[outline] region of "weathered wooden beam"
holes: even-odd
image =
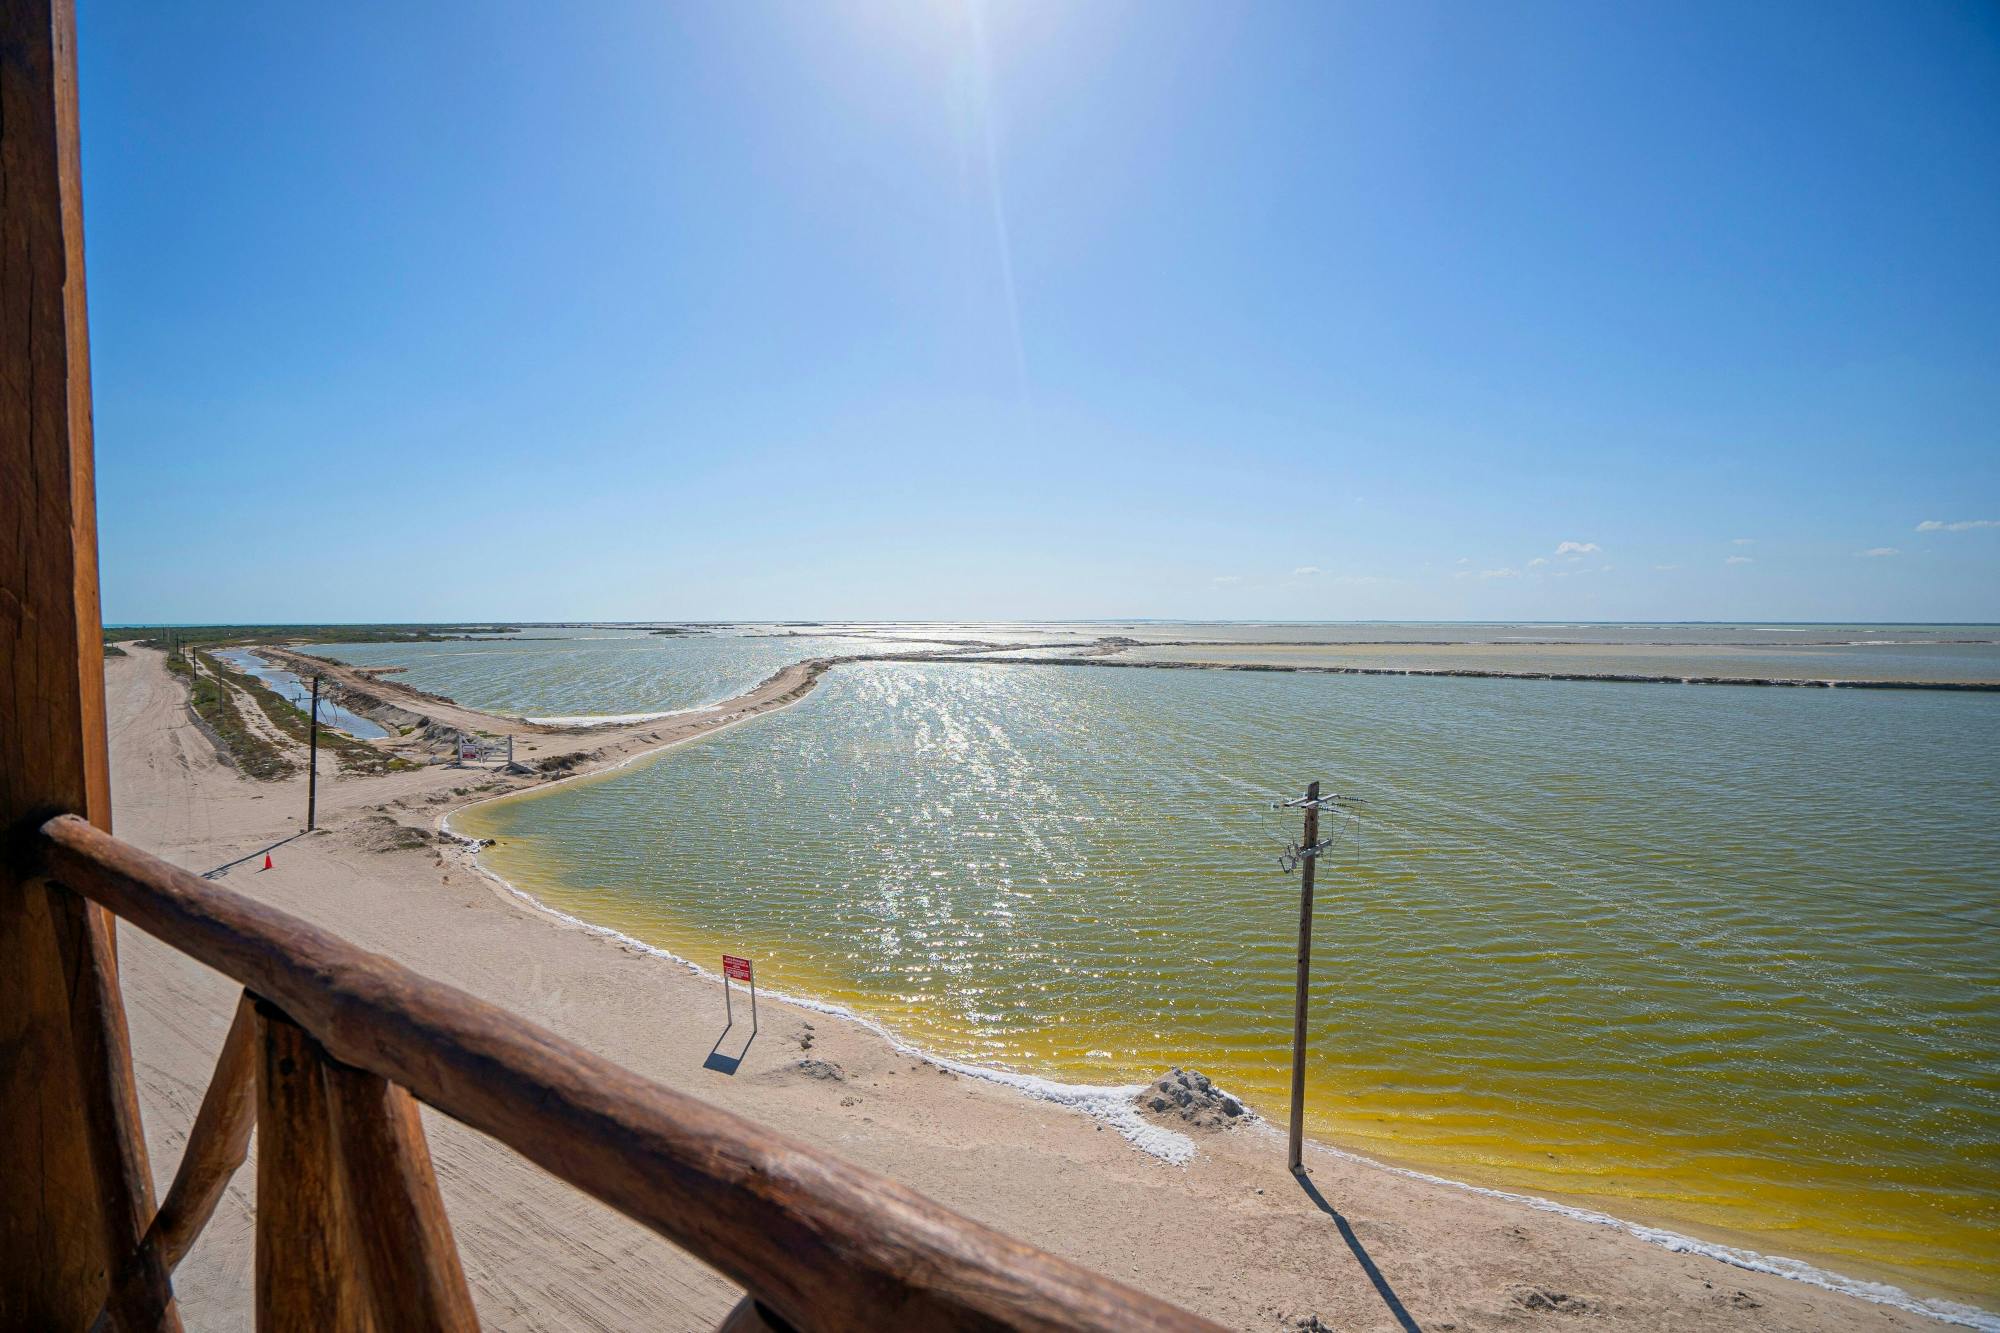
[[[161,1271],[131,1268],[136,1281],[111,1292],[111,1277],[132,1256],[152,1208],[151,1184],[137,1118],[111,922],[101,909],[35,883],[11,851],[53,811],[73,811],[108,829],[110,810],[105,734],[76,103],[74,19],[68,0],[0,0],[0,844],[0,1129],[0,1327],[81,1327],[107,1299],[124,1325],[179,1327]]]
[[[258,1121],[260,1144],[257,1177],[255,1276],[256,1327],[262,1333],[368,1333],[373,1324],[331,1117],[320,1047],[307,1033],[274,1007],[259,1003]]]
[[[106,905],[123,918],[280,1005],[339,1061],[374,1071],[673,1241],[744,1287],[774,1315],[800,1329],[1213,1329],[1207,1321],[972,1222],[895,1183],[636,1075],[517,1016],[364,950],[276,909],[209,883],[66,816],[44,825],[45,864],[54,878]]]
[[[717,1333],[793,1333],[791,1327],[761,1307],[753,1297],[746,1296],[731,1309],[717,1328]]]
[[[73,1062],[82,1091],[76,1122],[86,1135],[91,1163],[91,1180],[98,1197],[101,1240],[115,1276],[105,1296],[105,1306],[112,1329],[179,1329],[167,1268],[138,1242],[143,1228],[154,1213],[153,1194],[140,1128],[136,1086],[129,1057],[129,1038],[119,993],[110,935],[115,925],[108,911],[64,890],[46,887],[64,972],[70,978],[69,1019]]]
[[[246,992],[240,1000],[166,1198],[154,1215],[138,1248],[114,1278],[113,1295],[129,1288],[149,1286],[156,1271],[170,1278],[213,1213],[230,1179],[246,1159],[257,1111],[257,1033],[253,1002]],[[117,1301],[110,1301],[91,1325],[92,1333],[110,1333]]]
[[[178,1267],[217,1207],[230,1180],[246,1159],[256,1119],[258,1092],[256,1073],[259,1056],[254,1002],[247,992],[239,1002],[187,1141],[174,1179],[144,1239],[144,1247],[156,1251],[169,1272]]]
[[[478,1322],[428,1152],[417,1103],[406,1091],[367,1071],[328,1062],[325,1075],[351,1215],[356,1227],[378,1327],[382,1329],[423,1333],[478,1330]]]

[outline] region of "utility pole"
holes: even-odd
[[[1300,916],[1296,961],[1295,1012],[1289,1131],[1288,1166],[1295,1174],[1302,1169],[1302,1147],[1305,1059],[1314,884],[1317,846],[1320,784],[1315,780],[1308,787],[1305,800],[1302,842]]]
[[[315,827],[316,806],[318,707],[321,678],[316,673],[312,679],[312,692],[309,731],[309,780],[306,831],[313,831]]]
[[[1336,808],[1354,798],[1332,795],[1322,798],[1320,782],[1313,781],[1303,798],[1277,804],[1278,809],[1300,809],[1304,812],[1303,840],[1280,857],[1280,866],[1288,873],[1297,868],[1301,871],[1300,916],[1296,960],[1295,1007],[1288,1154],[1288,1168],[1296,1174],[1302,1171],[1305,1060],[1315,869],[1317,858],[1333,841],[1319,838],[1319,815],[1322,809]]]

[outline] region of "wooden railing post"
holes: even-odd
[[[419,1331],[477,1331],[478,1322],[433,1170],[416,1101],[403,1089],[370,1072],[329,1062],[325,1073],[343,1175],[377,1321],[381,1327]]]
[[[258,1131],[255,1256],[256,1325],[260,1333],[365,1333],[373,1328],[324,1077],[325,1059],[317,1042],[274,1007],[259,1002]]]
[[[68,0],[0,0],[0,841],[0,1214],[0,1327],[82,1328],[106,1301],[113,1327],[179,1328],[162,1269],[132,1262],[153,1204],[118,986],[112,921],[103,909],[32,878],[17,854],[24,839],[50,814],[65,810],[110,828],[99,607],[75,82],[74,19]]]
[[[176,1269],[220,1202],[229,1181],[246,1159],[256,1116],[259,1050],[254,1001],[246,993],[241,999],[191,1130],[173,1181],[144,1239],[145,1248],[157,1251],[168,1272]]]

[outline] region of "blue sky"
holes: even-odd
[[[1979,3],[997,4],[179,5],[83,0],[79,41],[105,615],[117,621],[820,617],[1550,618],[2000,620],[2000,10]]]

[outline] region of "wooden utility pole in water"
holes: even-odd
[[[1300,849],[1301,883],[1300,916],[1296,963],[1294,1042],[1290,1108],[1288,1166],[1295,1173],[1302,1169],[1302,1142],[1305,1056],[1315,867],[1317,858],[1320,783],[1316,781],[1309,785],[1304,802],[1304,828]]]
[[[1278,809],[1301,809],[1304,813],[1303,840],[1280,857],[1280,866],[1288,873],[1296,869],[1302,870],[1300,916],[1296,963],[1294,1038],[1289,1135],[1289,1168],[1296,1173],[1303,1170],[1302,1155],[1305,1054],[1316,859],[1331,845],[1332,839],[1321,841],[1319,834],[1319,813],[1326,809],[1344,809],[1349,803],[1366,804],[1357,798],[1335,794],[1321,797],[1321,783],[1311,782],[1304,797],[1278,804]]]
[[[318,706],[321,678],[316,674],[312,679],[312,688],[309,731],[309,777],[306,831],[313,831],[315,826],[316,810]]]

